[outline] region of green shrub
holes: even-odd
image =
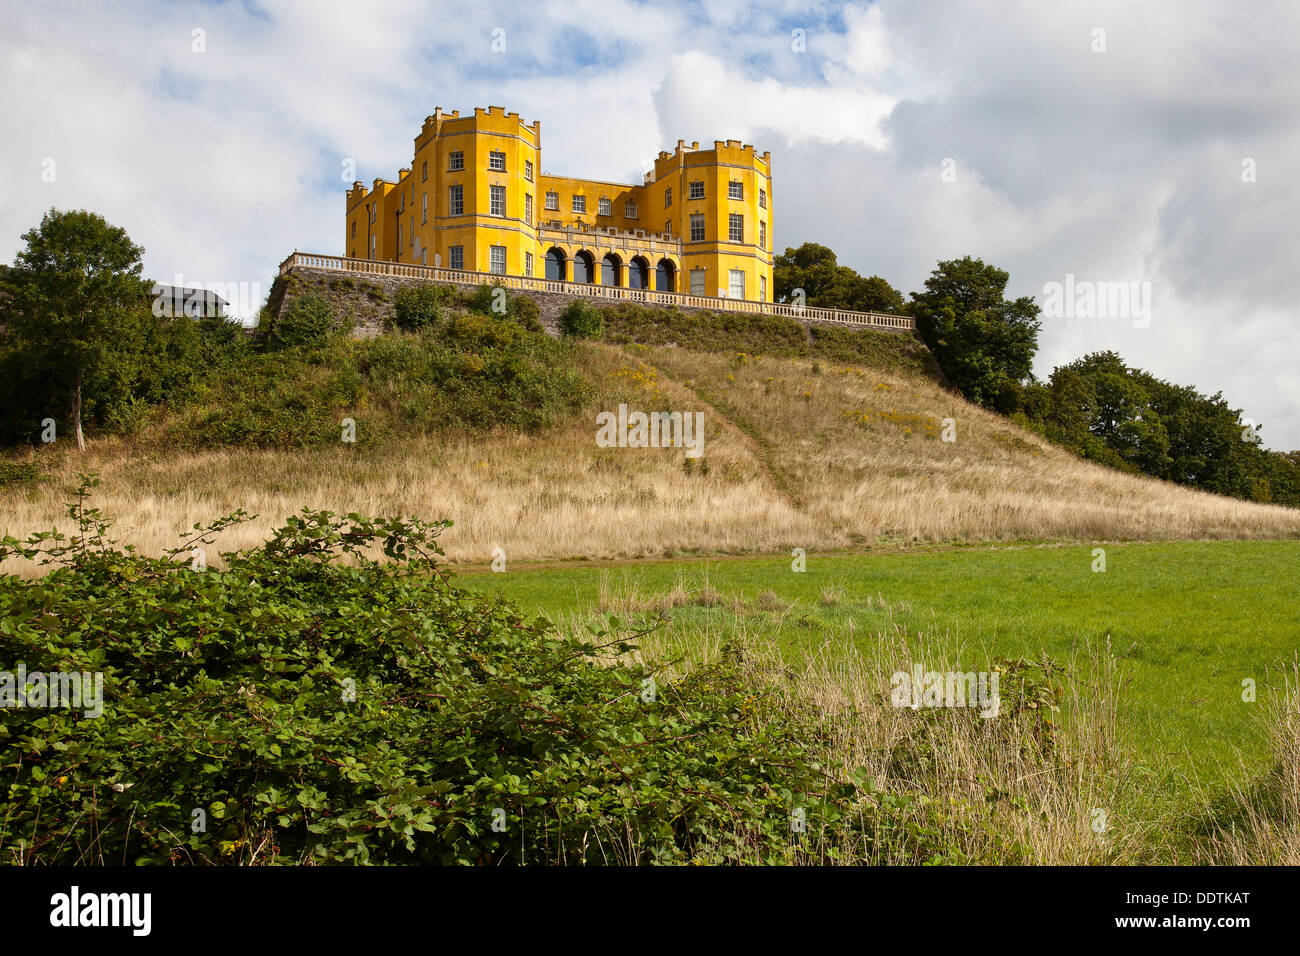
[[[273,347],[281,349],[290,348],[318,348],[323,345],[335,334],[337,326],[332,306],[324,296],[312,289],[293,298],[280,316],[273,324],[270,331],[270,341]]]
[[[44,477],[34,462],[0,459],[0,486],[23,483],[43,481]]]
[[[394,298],[394,310],[393,323],[397,328],[408,331],[439,327],[444,318],[443,305],[445,295],[432,285],[423,284],[416,286],[405,286],[398,290]]]
[[[509,308],[510,314],[528,331],[539,333],[545,331],[541,321],[541,312],[540,307],[536,300],[529,296],[523,295],[518,295],[510,297]]]
[[[0,655],[34,672],[102,673],[102,716],[85,716],[82,708],[15,708],[0,726],[0,770],[7,784],[0,853],[11,864],[437,863],[796,862],[814,852],[831,862],[870,846],[872,823],[860,824],[848,849],[840,838],[849,821],[881,819],[880,808],[846,776],[817,762],[828,729],[776,703],[732,648],[711,665],[655,687],[645,667],[600,662],[600,653],[627,653],[635,639],[615,620],[586,642],[524,619],[515,608],[452,587],[438,564],[437,536],[446,524],[302,511],[258,547],[222,555],[223,570],[196,570],[192,555],[243,514],[195,530],[162,559],[120,550],[109,538],[109,522],[87,503],[91,482],[82,486],[69,510],[79,534],[0,541],[0,558],[18,555],[57,563],[43,579],[0,578]],[[795,815],[807,820],[805,834],[791,834]],[[887,839],[899,838],[884,818]]]
[[[588,302],[581,300],[576,300],[563,310],[560,316],[560,325],[563,335],[585,339],[598,339],[603,335],[604,323],[601,311]]]

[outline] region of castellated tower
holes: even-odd
[[[376,178],[369,190],[359,181],[348,191],[345,252],[348,257],[434,266],[474,273],[514,275],[680,293],[700,297],[725,297],[769,301],[772,289],[772,196],[769,154],[735,140],[715,141],[710,151],[679,139],[674,152],[662,152],[640,185],[542,175],[540,121],[528,124],[516,114],[494,106],[467,115],[435,109],[415,139],[412,165],[400,171],[395,182]]]

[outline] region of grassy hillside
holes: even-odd
[[[232,547],[250,543],[306,504],[331,510],[450,517],[456,524],[442,540],[452,561],[481,565],[500,547],[511,561],[838,550],[949,542],[1264,537],[1300,535],[1300,512],[1217,497],[1084,463],[998,417],[965,403],[937,382],[925,351],[911,337],[842,329],[812,330],[785,320],[743,342],[775,353],[696,351],[677,342],[694,327],[669,314],[613,310],[606,343],[563,342],[482,316],[449,317],[442,329],[339,344],[317,354],[275,353],[215,370],[185,406],[160,413],[137,436],[94,441],[85,457],[47,448],[33,462],[47,480],[0,484],[4,534],[51,527],[61,516],[62,490],[77,472],[99,472],[105,510],[120,516],[123,539],[153,550],[172,544],[178,530],[240,507],[261,517],[233,532]],[[598,448],[594,415],[622,403],[647,411],[704,411],[707,426],[702,466],[686,460],[681,449]],[[342,420],[356,420],[356,443],[342,442]],[[956,441],[942,440],[947,418]],[[714,333],[712,347],[735,340]]]

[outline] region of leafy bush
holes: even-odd
[[[438,327],[444,319],[443,304],[445,297],[434,285],[405,286],[398,290],[394,298],[394,325],[399,329],[410,331]]]
[[[514,319],[468,313],[450,316],[436,331],[384,335],[369,339],[337,341],[315,351],[292,350],[250,354],[245,361],[215,371],[194,385],[184,409],[170,425],[170,438],[191,447],[231,445],[294,448],[339,443],[341,419],[349,416],[357,422],[356,443],[360,446],[402,435],[429,434],[445,429],[484,431],[499,427],[530,430],[548,427],[585,407],[593,388],[575,367],[569,346],[547,335],[527,332]]]
[[[602,336],[604,325],[601,311],[589,303],[581,300],[576,300],[563,310],[560,316],[560,327],[564,335],[585,339],[598,339]]]
[[[34,462],[28,462],[0,459],[0,486],[12,484],[41,481],[44,477]]]
[[[330,301],[314,290],[309,290],[293,298],[282,314],[272,325],[270,331],[270,341],[273,347],[281,349],[292,348],[317,348],[325,344],[336,332],[336,321]]]
[[[0,577],[0,654],[33,672],[102,673],[102,716],[61,708],[10,709],[0,730],[0,769],[8,786],[0,849],[6,861],[26,864],[117,863],[538,863],[798,861],[813,845],[824,860],[842,858],[838,835],[865,804],[855,784],[828,773],[816,760],[826,729],[775,705],[731,651],[715,665],[651,688],[654,675],[640,667],[601,662],[601,656],[633,649],[617,620],[587,641],[561,636],[510,607],[455,589],[438,564],[437,536],[447,524],[302,511],[257,548],[222,554],[223,570],[197,570],[192,555],[245,515],[237,513],[194,532],[160,559],[117,549],[106,518],[89,506],[89,478],[68,508],[79,529],[71,540],[53,532],[0,542],[0,560],[13,554],[56,564],[41,580]],[[793,835],[790,819],[801,809],[808,832]]]

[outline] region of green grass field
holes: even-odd
[[[776,644],[788,660],[853,644],[868,654],[897,655],[904,640],[908,648],[955,661],[964,669],[985,670],[994,658],[1049,657],[1062,665],[1088,650],[1112,649],[1122,682],[1118,708],[1121,736],[1132,755],[1142,793],[1131,793],[1130,811],[1156,826],[1190,818],[1188,808],[1217,796],[1231,783],[1245,784],[1272,762],[1261,727],[1260,709],[1281,687],[1300,650],[1300,542],[1241,541],[1106,544],[1104,573],[1095,571],[1091,546],[1039,546],[808,556],[804,573],[794,573],[789,558],[654,562],[605,567],[517,568],[502,574],[461,573],[462,585],[501,596],[539,614],[577,620],[600,613],[601,596],[619,610],[618,596],[637,596],[648,617],[657,616],[684,652],[739,630]],[[656,611],[653,598],[680,588],[695,598]],[[1256,681],[1257,702],[1243,702],[1243,681]]]

